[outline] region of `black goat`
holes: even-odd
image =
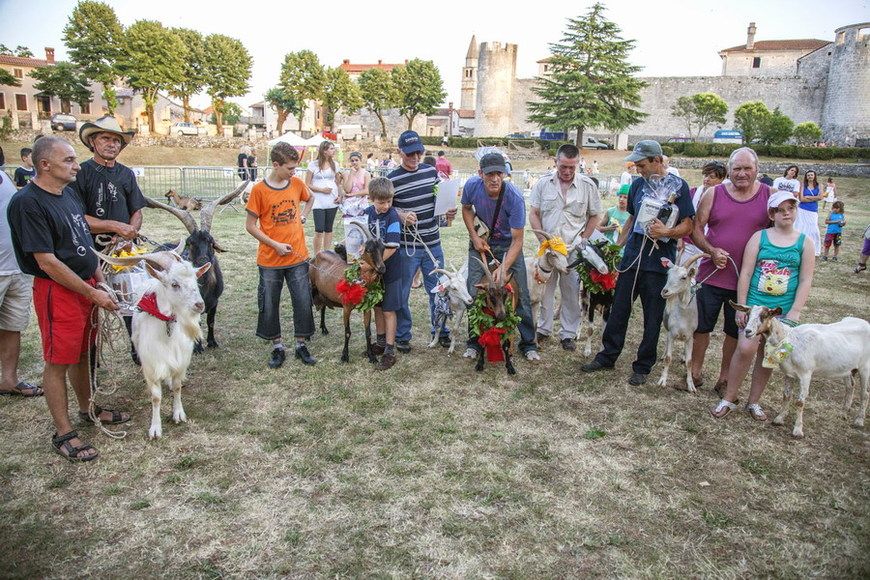
[[[219,299],[224,289],[223,275],[215,252],[225,251],[210,234],[210,229],[214,212],[217,206],[229,203],[244,191],[249,182],[245,181],[236,190],[208,203],[202,207],[200,214],[200,224],[198,228],[195,218],[186,210],[167,205],[150,198],[146,198],[147,207],[165,210],[179,218],[188,230],[189,235],[185,242],[182,257],[198,268],[210,262],[211,266],[207,273],[198,279],[198,283],[205,307],[207,327],[207,348],[217,348],[218,344],[214,336],[214,322]],[[194,352],[199,353],[204,351],[200,340],[194,346]]]

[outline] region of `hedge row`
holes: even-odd
[[[819,160],[844,159],[866,160],[870,158],[870,148],[840,147],[807,147],[792,145],[766,145],[756,144],[752,146],[759,156],[779,158]],[[663,145],[663,151],[668,155],[681,154],[687,157],[728,157],[733,150],[742,146],[737,144],[701,143],[681,143],[677,142]]]

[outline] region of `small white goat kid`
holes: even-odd
[[[442,324],[446,324],[449,318],[453,317],[453,326],[450,337],[451,341],[448,351],[448,355],[454,352],[461,321],[464,316],[468,306],[472,304],[473,300],[466,287],[467,269],[467,263],[460,270],[452,272],[438,267],[429,274],[439,273],[443,275],[431,293],[436,294],[436,306],[440,298],[442,307],[436,307],[436,314],[435,335],[427,347],[431,348],[436,346],[440,337]],[[445,301],[450,310],[443,308]]]
[[[666,339],[666,350],[662,375],[658,382],[658,386],[666,386],[672,357],[673,343],[680,338],[685,341],[686,390],[693,393],[697,391],[691,375],[693,336],[698,324],[698,313],[696,297],[693,288],[697,271],[696,261],[709,256],[705,254],[697,254],[689,259],[681,266],[676,265],[667,258],[662,258],[661,263],[668,271],[666,284],[661,293],[666,302],[663,320],[667,332]]]
[[[162,383],[166,383],[173,394],[173,420],[177,423],[187,420],[182,404],[181,391],[191,359],[195,341],[203,339],[198,319],[205,306],[196,280],[209,270],[211,263],[207,263],[196,270],[190,262],[184,261],[177,252],[180,247],[175,250],[156,252],[130,258],[114,258],[101,255],[102,259],[114,265],[129,266],[144,260],[146,270],[151,277],[143,286],[138,304],[138,311],[134,314],[132,322],[132,340],[139,354],[142,370],[152,403],[152,417],[148,435],[152,439],[162,436],[160,409],[162,397]]]
[[[532,256],[525,259],[525,265],[532,316],[536,326],[538,313],[542,300],[545,286],[549,281],[554,271],[564,275],[568,275],[568,265],[567,256],[548,248],[539,256]],[[550,240],[555,236],[540,230],[532,230],[544,236],[546,240]]]
[[[766,362],[777,363],[784,376],[783,409],[773,421],[774,425],[783,425],[788,413],[792,392],[789,380],[798,380],[801,389],[795,400],[796,416],[792,436],[803,437],[803,412],[806,402],[812,377],[816,375],[832,378],[842,378],[846,385],[844,412],[847,416],[854,397],[854,371],[861,377],[861,406],[852,423],[857,427],[863,427],[870,394],[870,323],[862,319],[849,317],[833,324],[803,324],[790,329],[775,317],[782,313],[780,308],[771,309],[761,306],[750,307],[731,303],[735,309],[749,313],[744,332],[748,338],[758,335],[766,338]]]

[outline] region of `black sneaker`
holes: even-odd
[[[646,382],[647,374],[645,374],[634,372],[627,382],[634,386],[638,386],[643,384]]]
[[[286,353],[284,349],[275,348],[272,352],[270,359],[268,363],[268,367],[272,369],[276,369],[282,366],[285,361],[286,357]]]
[[[574,339],[569,338],[565,338],[560,341],[562,347],[565,351],[574,352],[576,349],[576,347]]]
[[[588,373],[594,372],[602,370],[611,370],[614,368],[611,366],[606,366],[600,363],[596,360],[594,360],[581,366],[581,371]]]
[[[305,344],[300,344],[295,349],[295,357],[301,360],[304,364],[309,365],[315,365],[317,361],[309,352]]]
[[[449,336],[441,335],[439,338],[438,343],[441,347],[445,348],[449,348],[449,347],[451,343],[451,339]]]
[[[406,354],[411,351],[411,346],[409,341],[397,341],[395,346],[397,351],[401,353]]]

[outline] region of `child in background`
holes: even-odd
[[[611,244],[615,244],[622,227],[630,215],[627,209],[629,185],[621,185],[617,195],[617,206],[609,208],[606,212],[603,222],[597,229],[607,237]]]
[[[36,175],[36,171],[31,159],[32,149],[28,148],[22,148],[20,154],[23,167],[16,168],[14,175],[14,180],[15,184],[19,189],[25,186]]]
[[[386,246],[383,257],[386,270],[383,276],[384,295],[382,302],[375,307],[375,317],[377,340],[373,348],[376,355],[382,355],[376,369],[380,371],[387,370],[396,363],[395,338],[397,325],[396,313],[401,307],[402,294],[401,289],[402,256],[398,250],[401,233],[401,226],[397,211],[392,207],[394,192],[392,182],[386,178],[380,177],[372,180],[369,185],[369,197],[371,204],[364,212],[368,219],[368,226],[373,236],[378,234]]]
[[[863,247],[859,261],[853,272],[857,274],[867,269],[868,258],[870,258],[870,224],[864,229],[863,242]]]
[[[822,260],[827,262],[829,250],[832,244],[834,245],[834,255],[831,260],[835,262],[838,261],[838,255],[842,240],[841,241],[842,230],[846,222],[844,214],[844,204],[841,200],[833,203],[831,212],[825,222],[828,226],[826,232],[824,240],[824,253]]]
[[[768,216],[773,222],[773,227],[754,233],[745,249],[737,290],[738,304],[750,306],[780,307],[785,319],[798,322],[811,288],[815,261],[815,246],[810,238],[796,229],[797,200],[790,191],[778,191],[770,196],[768,203]],[[752,374],[751,385],[746,409],[755,420],[766,421],[767,417],[758,402],[773,370],[759,364],[764,356],[764,341],[759,335],[747,339],[742,331],[729,368],[726,394],[710,412],[715,418],[723,418],[735,409],[740,389],[754,357],[758,357]],[[736,311],[736,323],[741,330],[745,327],[747,319],[746,312]]]
[[[829,177],[825,188],[825,192],[826,196],[822,202],[822,209],[825,209],[827,203],[833,203],[837,201],[836,194],[836,185],[833,178]]]

